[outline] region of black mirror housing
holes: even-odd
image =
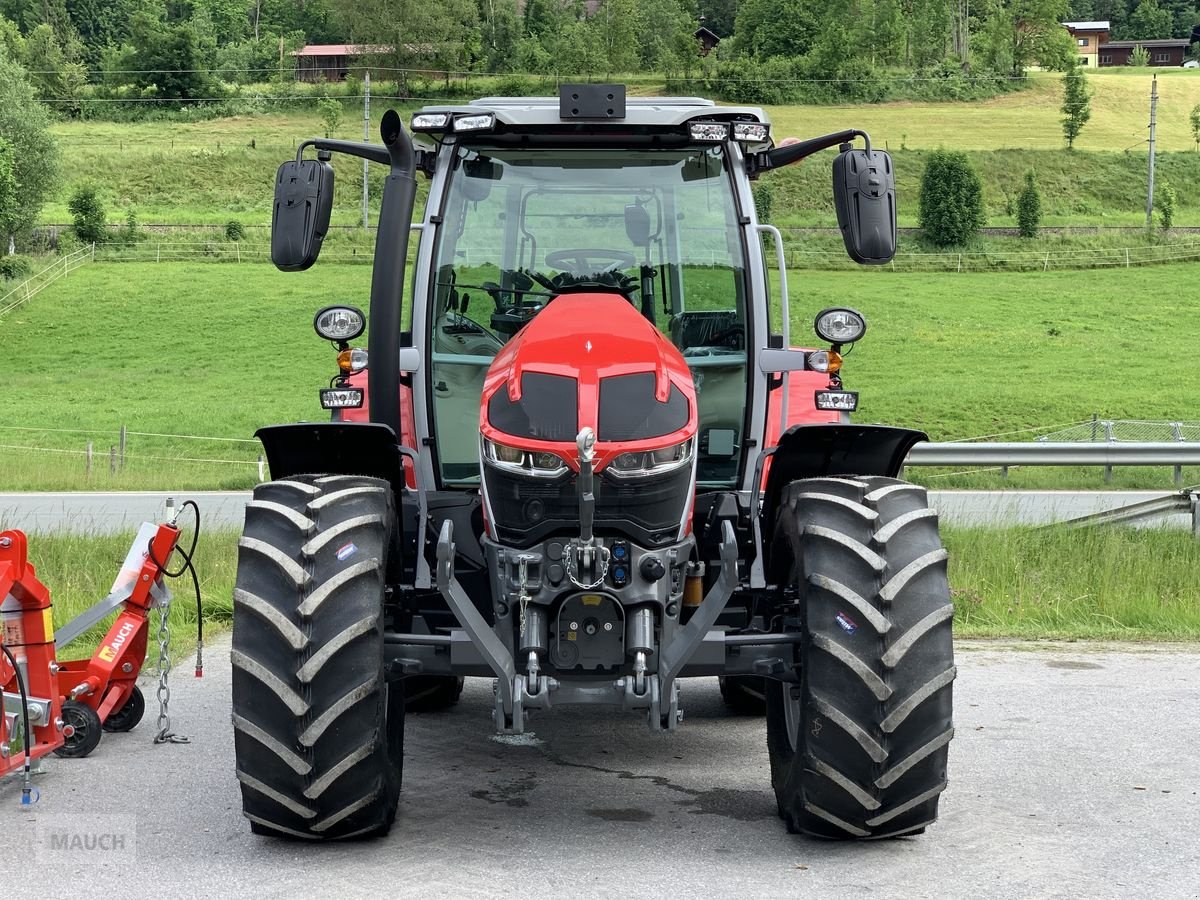
[[[887,264],[895,254],[897,239],[897,218],[894,173],[890,155],[884,151],[846,149],[833,162],[833,188],[837,218],[847,252],[851,259],[860,264]]]
[[[272,224],[271,255],[273,263],[282,271],[302,271],[312,266],[318,257],[329,226],[334,192],[334,177],[332,165],[320,160],[308,159],[289,161],[280,166],[277,175]]]

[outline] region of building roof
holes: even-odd
[[[1139,46],[1149,49],[1154,48],[1187,48],[1190,42],[1188,39],[1154,39],[1152,40],[1128,41],[1112,41],[1102,44],[1100,48],[1121,49],[1132,49]]]
[[[715,44],[720,43],[721,39],[716,33],[704,26],[701,26],[695,31],[693,36],[699,39],[707,39]]]
[[[1110,21],[1105,20],[1103,21],[1094,21],[1064,22],[1062,25],[1072,31],[1110,31]]]
[[[383,55],[392,52],[392,48],[384,46],[361,45],[351,44],[312,44],[291,52],[291,56],[304,57],[311,57]]]

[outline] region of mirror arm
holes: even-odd
[[[318,138],[308,140],[301,143],[297,152],[297,161],[301,159],[304,150],[309,147],[313,147],[320,151],[325,151],[342,153],[385,165],[390,165],[391,158],[387,148],[378,145],[356,142]]]
[[[748,174],[754,175],[760,172],[792,164],[823,150],[834,147],[860,136],[865,142],[867,154],[871,154],[871,143],[869,135],[864,131],[856,129],[849,129],[843,131],[814,138],[751,155],[747,159]]]

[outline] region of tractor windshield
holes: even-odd
[[[702,486],[732,486],[739,467],[746,403],[746,298],[745,261],[732,182],[721,147],[660,150],[554,149],[503,148],[459,146],[442,208],[432,287],[430,329],[432,399],[437,450],[443,481],[467,485],[478,481],[478,414],[484,376],[498,349],[558,294],[616,290],[676,344],[693,369],[698,390],[700,425],[698,480]]]

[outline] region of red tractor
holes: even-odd
[[[320,397],[336,421],[261,428],[272,475],[248,505],[234,597],[233,723],[244,810],[257,834],[333,839],[386,833],[397,812],[406,710],[454,703],[465,675],[495,679],[494,728],[520,733],[530,716],[573,704],[617,707],[644,715],[653,730],[681,723],[680,678],[717,675],[730,702],[765,706],[772,783],[788,830],[841,839],[916,834],[934,821],[946,777],[954,669],[945,553],[924,490],[894,477],[921,432],[848,422],[858,398],[841,384],[841,351],[865,333],[864,317],[844,305],[819,311],[814,328],[828,349],[795,349],[780,232],[757,221],[750,179],[834,146],[833,193],[847,251],[860,263],[887,263],[895,249],[895,198],[891,159],[854,130],[775,147],[764,111],[693,99],[629,98],[615,85],[573,85],[554,98],[495,98],[421,109],[410,120],[416,144],[393,111],[382,118],[382,145],[310,140],[277,175],[272,254],[279,269],[302,270],[316,262],[331,212],[334,152],[387,165],[370,297],[368,353],[352,346],[368,319],[355,307],[325,307],[315,329],[339,347],[340,373]],[[413,222],[416,172],[432,180],[424,216]],[[404,302],[409,232],[419,239],[408,307]],[[769,271],[764,246],[773,248],[777,282]]]

